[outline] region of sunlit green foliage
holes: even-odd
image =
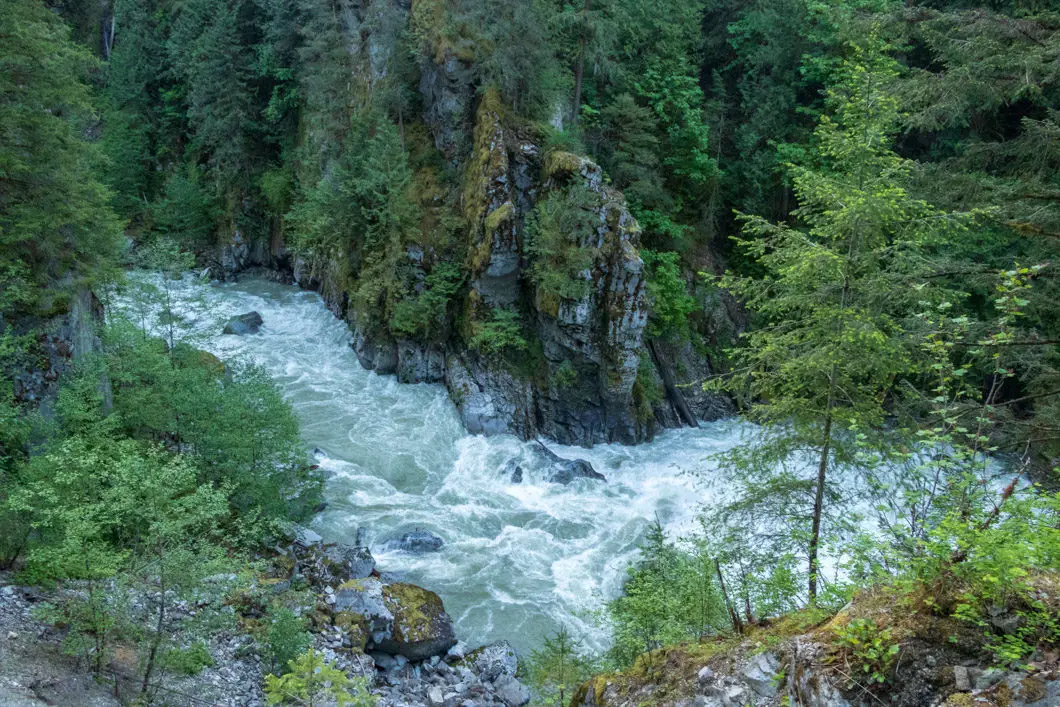
[[[685,545],[668,540],[660,525],[651,528],[642,548],[643,558],[630,569],[621,596],[608,603],[607,612],[613,643],[608,657],[621,667],[629,666],[638,655],[670,643],[686,640],[696,640],[705,635],[727,630],[730,626],[723,596],[717,581],[714,557],[707,546],[693,543]]]
[[[287,671],[289,664],[305,652],[312,644],[312,636],[306,629],[306,620],[294,614],[289,608],[277,608],[269,612],[266,634],[266,644],[272,672],[282,675]]]
[[[540,648],[532,652],[527,663],[527,677],[534,690],[537,704],[559,707],[565,707],[573,693],[580,684],[590,677],[595,668],[594,661],[588,657],[582,645],[565,629],[561,629],[552,635],[545,637]]]
[[[554,298],[570,300],[577,300],[587,295],[592,283],[586,276],[592,263],[597,225],[592,210],[599,198],[583,186],[573,186],[551,193],[537,205],[527,222],[527,249],[534,259],[532,270],[534,279],[543,293]]]
[[[265,693],[268,705],[307,705],[333,703],[341,707],[373,707],[378,701],[368,693],[366,679],[351,679],[343,672],[329,665],[320,653],[312,649],[288,663],[288,673],[279,677],[271,674],[266,676]]]

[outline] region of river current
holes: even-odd
[[[568,487],[546,482],[543,458],[529,444],[509,435],[488,437],[467,434],[445,389],[439,385],[406,385],[362,368],[351,348],[349,328],[327,310],[318,294],[263,280],[205,286],[187,279],[172,286],[186,341],[226,359],[241,358],[264,367],[296,410],[307,447],[323,450],[319,463],[332,474],[326,489],[328,507],[311,524],[327,541],[353,543],[361,526],[382,570],[395,572],[438,593],[457,625],[458,637],[472,645],[506,638],[522,651],[537,646],[543,636],[563,625],[596,647],[593,613],[618,591],[648,527],[657,517],[673,535],[694,528],[697,510],[721,491],[709,456],[739,443],[745,425],[733,419],[703,424],[699,429],[670,430],[649,443],[636,446],[602,445],[587,449],[548,444],[559,456],[588,459],[609,481],[577,480]],[[385,550],[384,541],[418,527],[436,533],[446,541],[440,552],[418,555]],[[259,335],[220,335],[226,318],[255,309],[265,322]],[[503,468],[513,458],[525,469],[523,483],[513,484]]]

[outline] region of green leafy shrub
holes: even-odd
[[[642,548],[642,559],[630,569],[620,596],[607,604],[606,613],[611,629],[613,644],[608,657],[619,667],[630,666],[638,655],[670,643],[699,639],[702,635],[723,632],[729,630],[729,620],[723,596],[717,584],[713,553],[708,546],[697,543],[678,544],[667,539],[661,526],[657,522],[651,529]]]
[[[310,650],[288,663],[288,673],[281,676],[267,675],[265,679],[265,697],[268,705],[297,705],[308,706],[333,702],[340,707],[374,707],[378,701],[369,693],[367,680],[363,678],[351,679],[343,672],[330,666],[316,650]]]
[[[849,680],[853,685],[884,684],[889,678],[901,647],[893,638],[889,628],[879,628],[874,621],[865,619],[853,619],[848,624],[838,626],[834,629],[836,636],[834,644],[842,653],[849,671]]]
[[[273,672],[282,673],[289,663],[305,652],[312,644],[312,635],[307,631],[305,619],[294,614],[290,609],[280,608],[269,612],[269,623],[265,634],[267,653],[272,665]]]
[[[255,366],[227,363],[222,376],[215,361],[181,345],[169,351],[130,326],[119,322],[104,333],[104,365],[113,385],[113,415],[105,424],[116,425],[128,436],[162,442],[179,439],[182,452],[195,463],[201,479],[226,488],[233,512],[258,528],[255,533],[266,533],[270,526],[310,511],[319,502],[323,482],[307,466],[295,413],[266,373]],[[94,387],[100,378],[85,374],[85,386]]]
[[[183,675],[190,676],[197,675],[204,667],[212,667],[215,663],[205,643],[198,641],[185,648],[174,647],[167,651],[163,662],[167,668]]]
[[[470,346],[488,355],[497,355],[504,352],[519,351],[525,351],[528,346],[526,339],[522,336],[522,328],[517,311],[494,308],[491,314],[491,318],[488,322],[480,323],[475,326],[476,330],[470,342]]]

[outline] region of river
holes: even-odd
[[[204,286],[189,279],[171,285],[187,342],[227,359],[242,358],[267,369],[297,413],[307,447],[324,450],[319,464],[333,474],[326,491],[328,506],[311,524],[327,541],[354,543],[358,527],[363,527],[381,569],[400,573],[439,594],[456,623],[458,636],[472,646],[505,638],[523,652],[539,644],[541,637],[562,625],[599,648],[592,612],[617,593],[648,527],[656,517],[675,535],[694,527],[697,509],[715,494],[709,482],[715,471],[708,457],[739,442],[746,425],[735,420],[704,423],[701,428],[672,430],[640,446],[602,445],[589,449],[549,445],[559,456],[587,458],[609,481],[577,480],[568,487],[546,482],[542,460],[531,444],[510,436],[483,437],[467,434],[442,385],[406,385],[362,368],[351,348],[349,328],[329,312],[317,294],[262,279]],[[383,541],[416,527],[431,530],[446,541],[441,552],[419,555],[384,550]],[[253,310],[263,315],[261,333],[244,337],[219,334],[227,317]],[[513,484],[503,467],[515,458],[525,470],[523,483]]]

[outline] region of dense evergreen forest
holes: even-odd
[[[653,663],[672,644],[752,635],[783,614],[817,627],[856,595],[972,629],[951,629],[977,661],[1014,670],[1056,660],[1060,523],[1060,13],[1048,0],[220,0],[0,0],[0,569],[23,582],[83,588],[48,610],[99,679],[113,679],[111,645],[136,644],[135,687],[124,684],[122,700],[159,700],[159,675],[210,656],[165,621],[172,602],[216,575],[267,576],[276,540],[319,508],[324,480],[306,457],[294,412],[262,369],[221,361],[174,336],[167,283],[193,270],[219,281],[264,272],[316,291],[351,328],[361,363],[406,382],[444,382],[469,432],[545,436],[566,444],[637,443],[704,418],[738,414],[757,424],[753,440],[721,455],[735,488],[723,505],[703,509],[701,532],[673,539],[657,526],[621,592],[598,617],[610,651],[590,656],[565,630],[549,638],[519,674],[533,685],[535,704],[654,704],[644,684],[668,684]],[[252,617],[274,703],[306,704],[317,688],[348,704],[374,704],[370,683],[321,666],[301,612],[273,602]],[[896,694],[900,627],[860,617],[835,627],[832,646],[861,680],[843,684],[863,697]],[[163,315],[161,339],[110,313],[115,292]],[[153,596],[147,612],[115,608],[130,592]],[[621,697],[585,679],[614,670]]]

